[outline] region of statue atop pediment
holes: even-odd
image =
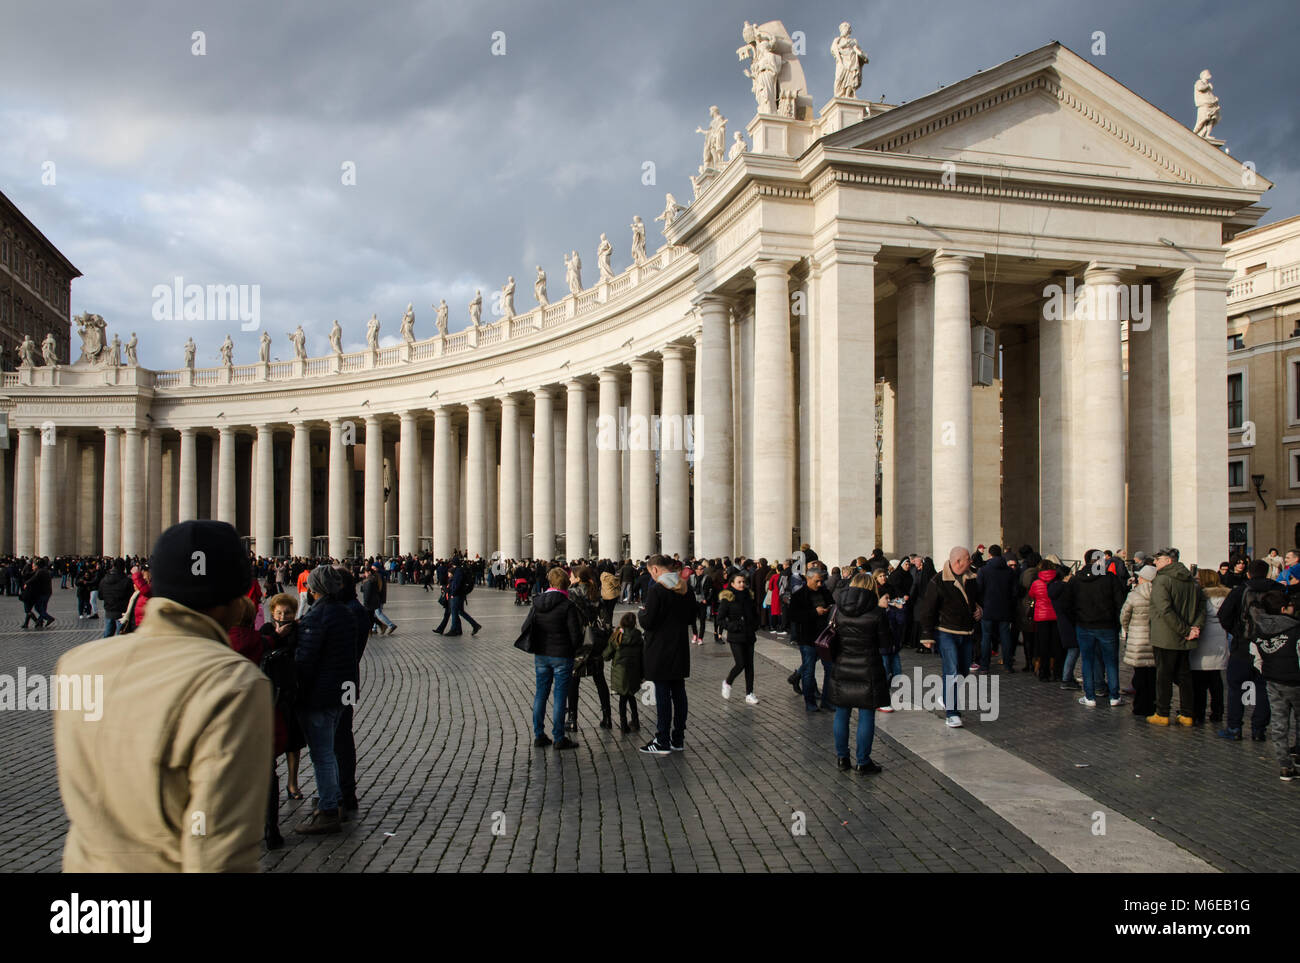
[[[1212,75],[1207,69],[1202,71],[1194,85],[1194,100],[1197,111],[1196,123],[1193,132],[1205,139],[1213,139],[1212,134],[1214,128],[1221,120],[1220,100],[1213,92]]]
[[[103,366],[108,363],[108,351],[106,333],[106,322],[102,316],[86,312],[73,318],[81,341],[81,355],[76,363]]]

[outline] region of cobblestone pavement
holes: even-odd
[[[886,770],[876,777],[836,771],[828,713],[808,715],[784,681],[786,670],[760,657],[757,668],[758,707],[721,699],[717,688],[731,661],[727,648],[710,643],[694,649],[686,752],[658,759],[635,751],[652,734],[654,709],[643,706],[640,734],[599,729],[594,685],[583,682],[578,750],[562,753],[531,747],[532,660],[510,646],[524,614],[508,594],[479,588],[469,602],[485,629],[476,637],[442,638],[430,632],[438,605],[419,588],[392,586],[387,613],[399,623],[398,634],[374,639],[367,651],[356,721],[360,818],[341,835],[305,839],[286,831],[310,810],[314,782],[308,754],[303,759],[303,801],[281,803],[287,846],[262,860],[268,871],[1005,871],[1062,871],[1065,867],[1027,836],[900,744],[878,733],[873,756]],[[1220,869],[1288,869],[1297,862],[1296,801],[1278,781],[1265,743],[1220,743],[1207,731],[1152,732],[1124,710],[1084,710],[1069,693],[1019,674],[1002,678],[1001,718],[970,729],[1205,858]],[[0,870],[57,871],[66,824],[58,796],[48,712],[0,712]],[[44,632],[20,632],[21,608],[15,599],[0,597],[0,673],[50,673],[60,653],[97,633],[78,627],[72,591],[56,591],[51,610],[60,621]],[[793,833],[797,813],[803,813],[806,835]],[[937,670],[937,658],[917,657],[927,671]]]

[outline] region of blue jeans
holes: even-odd
[[[961,716],[956,707],[955,698],[956,677],[968,675],[974,642],[971,636],[956,635],[940,630],[936,634],[941,657],[945,708],[947,717]]]
[[[654,682],[657,713],[657,741],[662,746],[683,746],[687,714],[687,697],[684,679]]]
[[[319,799],[318,808],[323,811],[337,809],[340,802],[339,770],[334,748],[335,735],[341,712],[341,705],[325,709],[303,710],[300,720],[315,772]]]
[[[997,631],[999,640],[999,648],[1004,664],[1010,667],[1014,654],[1012,650],[1012,625],[1010,621],[984,619],[982,623],[981,658],[980,663],[982,668],[987,669],[991,662],[993,633]]]
[[[382,612],[382,607],[377,607],[373,612],[373,620],[378,623],[382,623],[386,627],[391,627],[394,623]]]
[[[1266,732],[1271,719],[1271,708],[1265,682],[1249,657],[1231,656],[1228,660],[1226,670],[1226,726],[1231,729],[1242,729],[1246,708],[1243,699],[1244,683],[1253,681],[1255,702],[1251,712],[1251,728],[1254,733]]]
[[[534,736],[539,738],[544,736],[546,704],[554,682],[554,699],[552,713],[552,728],[554,741],[558,743],[565,737],[565,711],[571,675],[574,663],[573,658],[535,655],[536,689],[533,710],[533,722]]]
[[[1079,649],[1076,647],[1072,647],[1065,650],[1066,653],[1063,665],[1062,682],[1069,682],[1073,680],[1073,676],[1074,670],[1079,659]],[[1077,628],[1076,630],[1076,641],[1077,639]]]
[[[1091,699],[1095,698],[1095,685],[1098,681],[1094,662],[1099,652],[1103,664],[1108,690],[1112,698],[1119,697],[1118,664],[1118,641],[1116,629],[1075,627],[1075,633],[1079,648],[1079,656],[1082,661],[1083,685],[1084,697]]]
[[[805,699],[806,708],[812,709],[817,707],[818,690],[816,686],[816,665],[818,661],[817,650],[814,645],[801,645],[799,647],[802,659],[801,669],[802,683],[802,692]],[[829,709],[831,705],[824,699],[825,680],[828,676],[830,669],[830,663],[824,660],[820,660],[823,667],[823,690],[821,707]]]
[[[117,635],[118,625],[118,618],[109,617],[105,612],[103,630],[100,638],[105,638]]]
[[[859,708],[856,741],[856,764],[861,766],[870,763],[870,754],[874,738],[875,724],[875,710]],[[833,731],[836,755],[840,758],[848,758],[848,730],[852,709],[848,707],[835,707],[834,712]]]
[[[887,681],[891,681],[896,676],[902,674],[901,659],[900,653],[896,653],[882,654],[882,658]]]

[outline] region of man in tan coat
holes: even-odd
[[[273,744],[272,685],[256,666],[230,647],[227,633],[252,579],[248,555],[232,525],[206,520],[177,524],[161,535],[152,553],[153,597],[141,626],[131,634],[99,640],[72,649],[59,660],[57,672],[103,677],[103,718],[87,722],[82,712],[60,711],[55,714],[55,743],[60,791],[70,822],[63,858],[64,872],[256,872],[265,819]]]

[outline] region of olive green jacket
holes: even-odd
[[[1152,587],[1150,605],[1150,643],[1155,648],[1171,650],[1195,650],[1197,641],[1186,638],[1193,627],[1203,628],[1205,624],[1205,599],[1199,583],[1181,562],[1172,562],[1157,571]]]

